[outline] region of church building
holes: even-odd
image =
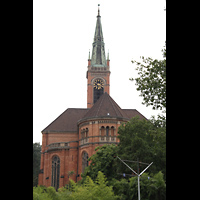
[[[128,121],[133,117],[137,116],[141,119],[146,119],[142,114],[135,109],[123,109],[114,101],[110,95],[110,66],[109,53],[106,59],[105,51],[105,47],[101,22],[100,11],[98,7],[98,12],[92,50],[92,56],[89,52],[88,65],[86,74],[87,82],[87,108],[68,108],[42,131],[42,146],[40,168],[38,185],[52,186],[57,189],[64,186],[69,183],[69,178],[76,182],[81,180],[81,174],[88,165],[88,158],[94,154],[96,146],[101,146],[105,144],[118,144],[119,140],[117,137],[118,133],[118,129],[121,124]]]

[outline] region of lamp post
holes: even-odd
[[[153,163],[153,162],[148,165],[140,174],[135,172],[135,171],[122,160],[117,156],[118,159],[132,171],[138,176],[138,200],[140,200],[140,178],[139,178]]]

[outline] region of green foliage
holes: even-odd
[[[133,174],[116,156],[118,155],[121,159],[126,160],[136,161],[138,160],[145,163],[149,163],[153,162],[153,165],[148,169],[148,173],[152,175],[150,179],[148,179],[149,174],[145,173],[141,176],[141,187],[142,195],[143,199],[150,199],[157,198],[158,195],[160,199],[165,199],[165,195],[166,163],[166,130],[164,120],[162,119],[155,120],[153,117],[151,121],[147,120],[141,120],[137,117],[135,117],[125,124],[123,124],[119,127],[118,131],[120,142],[118,146],[114,145],[105,145],[96,148],[96,153],[88,159],[92,162],[86,169],[84,174],[82,174],[82,179],[81,183],[84,184],[88,183],[87,177],[89,176],[95,182],[99,171],[103,172],[106,176],[108,181],[107,185],[112,186],[115,195],[118,195],[118,198],[122,200],[127,200],[135,198],[135,196],[137,200],[137,177],[130,178],[128,175],[124,178],[120,174],[124,173],[129,174]],[[133,163],[127,162],[130,167],[137,171],[138,169],[137,163]],[[140,172],[147,166],[141,163],[139,165],[139,172]],[[157,188],[160,183],[160,189]]]
[[[146,106],[150,106],[149,105],[153,106],[153,109],[159,109],[161,110],[166,108],[166,43],[165,46],[163,50],[163,60],[156,60],[158,59],[153,60],[153,59],[149,57],[147,58],[142,57],[142,63],[137,61],[132,61],[132,63],[135,63],[139,66],[135,69],[139,71],[138,72],[139,77],[134,79],[132,78],[128,79],[132,81],[135,80],[136,82],[137,90],[141,92],[140,96],[142,96],[143,100],[142,104],[146,104]]]
[[[114,194],[118,196],[120,199],[121,200],[126,200],[126,199],[128,200],[129,196],[129,194],[130,188],[129,183],[127,179],[122,178],[121,180],[113,179],[109,182],[109,185],[112,185],[113,187]]]
[[[41,147],[40,143],[33,143],[33,186],[37,186],[38,182],[38,177],[40,166],[41,151]]]
[[[118,146],[118,155],[121,159],[125,160],[129,160],[136,161],[138,160],[142,162],[149,163],[153,162],[153,164],[148,170],[149,172],[154,173],[161,171],[165,174],[166,170],[165,168],[166,164],[166,131],[165,127],[158,127],[149,121],[147,120],[140,120],[139,117],[135,117],[125,124],[127,125],[121,125],[118,130],[120,142]],[[118,162],[117,173],[125,173],[129,174],[130,170],[121,162]],[[137,171],[137,163],[128,163],[129,166]],[[145,167],[145,165],[140,164],[139,167],[140,173]]]
[[[33,187],[33,200],[58,200],[59,198],[58,193],[57,195],[56,191],[54,187],[48,187],[48,188],[44,186],[41,186],[37,187]]]
[[[163,173],[161,171],[154,175],[154,176],[149,185],[149,199],[152,200],[157,200],[157,199],[159,200],[166,199],[166,186],[165,182],[163,178]]]
[[[115,174],[116,168],[116,160],[117,146],[113,144],[109,145],[107,144],[100,147],[99,146],[95,148],[96,153],[91,156],[88,160],[93,162],[86,168],[84,173],[82,175],[82,182],[84,182],[86,177],[89,176],[94,180],[95,180],[97,176],[99,171],[103,172],[109,181],[110,180],[116,177],[116,172]]]
[[[143,173],[141,177],[140,178],[140,191],[141,199],[146,200],[165,200],[166,198],[166,186],[165,182],[163,178],[163,173],[159,172],[154,175],[149,175],[149,173]],[[125,200],[138,199],[138,179],[136,176],[128,179],[124,179],[124,178],[119,181],[119,180],[114,179],[109,183],[113,185],[114,194],[115,193],[120,199],[121,200]]]
[[[107,183],[105,175],[101,172],[99,170],[97,178],[95,182],[88,176],[86,178],[85,183],[81,185],[76,183],[72,180],[70,178],[70,188],[68,189],[63,187],[58,189],[58,193],[52,186],[47,188],[43,186],[34,187],[33,190],[33,200],[60,200],[64,199],[71,200],[89,200],[87,199],[94,200],[110,200],[110,199],[114,200],[118,198],[114,193],[111,186],[106,186]]]

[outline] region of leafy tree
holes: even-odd
[[[54,187],[50,187],[41,186],[37,187],[33,187],[33,200],[58,200],[59,198],[58,193],[57,195],[56,191]]]
[[[145,58],[142,55],[142,62],[132,61],[132,63],[135,63],[139,66],[135,69],[139,71],[138,72],[139,77],[134,79],[130,78],[131,81],[135,80],[136,82],[137,90],[141,92],[140,96],[143,96],[143,100],[142,104],[146,104],[146,106],[150,106],[149,105],[153,106],[153,109],[160,109],[161,110],[166,108],[166,44],[165,42],[165,46],[163,50],[162,49],[163,55],[163,60],[156,60],[158,59],[153,60],[151,57]]]
[[[166,157],[166,129],[162,127],[159,127],[147,120],[140,120],[139,117],[135,117],[125,124],[123,124],[119,127],[118,131],[120,142],[118,148],[117,154],[121,159],[126,160],[136,161],[138,160],[145,163],[149,163],[153,162],[153,165],[147,170],[154,174],[161,170],[165,175]],[[130,171],[122,162],[118,161],[117,168],[117,173],[125,173],[130,174]],[[128,163],[128,165],[136,171],[138,167],[136,163]],[[139,171],[141,172],[146,166],[139,163]]]
[[[163,175],[160,171],[154,175],[152,174],[147,173],[143,173],[141,177],[140,178],[140,191],[141,199],[146,200],[165,200],[166,198],[166,186],[165,182],[163,178]],[[119,200],[128,200],[137,199],[138,197],[138,180],[137,176],[135,176],[128,179],[123,178],[120,180],[114,179],[109,183],[112,184],[114,193],[121,199]]]
[[[165,181],[164,181],[162,172],[159,171],[159,172],[154,175],[149,175],[149,173],[143,173],[141,177],[140,178],[140,191],[141,199],[148,200],[165,200],[166,198],[166,186]],[[133,177],[129,179],[129,191],[128,196],[127,194],[128,199],[137,199],[138,197],[138,182],[137,177]]]
[[[101,172],[99,171],[95,182],[88,176],[86,178],[85,183],[81,185],[76,183],[72,180],[70,178],[70,183],[71,187],[69,189],[64,187],[58,189],[58,192],[56,192],[55,188],[51,187],[47,187],[49,188],[43,186],[33,187],[33,200],[60,200],[64,199],[71,200],[89,200],[87,199],[94,200],[110,200],[110,199],[114,200],[118,198],[114,193],[112,189],[112,186],[107,186],[107,183],[105,175]]]
[[[41,147],[40,143],[33,143],[33,186],[37,186],[38,182],[38,177],[40,166],[41,151]]]
[[[113,187],[114,194],[118,196],[120,199],[121,200],[129,200],[129,198],[130,188],[129,183],[127,179],[122,178],[121,180],[113,179],[109,182],[109,185],[112,185]]]
[[[165,182],[163,178],[163,174],[160,170],[157,174],[156,173],[152,179],[151,179],[148,190],[149,190],[149,195],[148,193],[149,200],[162,200],[166,199],[166,186]]]
[[[112,144],[111,145],[105,144],[106,145],[96,147],[95,149],[96,153],[91,156],[88,160],[91,161],[91,164],[86,168],[84,173],[82,175],[82,182],[84,182],[86,177],[89,176],[93,179],[91,180],[95,180],[97,176],[99,171],[103,172],[109,181],[110,180],[113,178],[116,178],[117,174],[116,173],[116,164],[115,160],[117,159],[116,157],[117,149],[118,147],[116,145]]]

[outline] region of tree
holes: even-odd
[[[144,172],[140,178],[140,191],[141,199],[147,200],[165,200],[166,198],[166,186],[165,182],[163,178],[163,175],[160,171],[154,175],[149,173]],[[137,199],[138,197],[138,180],[137,176],[132,177],[127,179],[123,178],[119,180],[114,179],[109,183],[112,184],[115,195],[119,196],[120,200],[128,200]]]
[[[105,175],[101,172],[99,171],[97,176],[96,181],[94,181],[88,176],[87,175],[85,183],[81,185],[76,183],[72,180],[70,178],[70,183],[71,187],[69,188],[63,187],[58,189],[58,192],[56,192],[55,188],[51,187],[37,186],[39,187],[33,187],[33,199],[36,200],[38,199],[43,200],[55,200],[59,199],[76,200],[89,200],[87,199],[96,200],[110,200],[110,199],[114,200],[118,198],[114,193],[112,189],[112,186],[107,186],[107,183]]]
[[[53,187],[37,186],[39,187],[33,187],[33,200],[58,200],[60,199],[57,193],[56,192],[55,188]]]
[[[162,127],[158,127],[151,122],[147,120],[140,120],[139,117],[133,117],[130,121],[125,124],[123,124],[119,127],[118,131],[120,142],[118,146],[118,150],[117,153],[120,158],[126,160],[136,161],[138,160],[145,163],[149,163],[153,162],[153,165],[147,170],[154,174],[161,170],[165,176],[166,168],[165,170],[166,162],[166,129]],[[117,173],[125,173],[130,174],[130,170],[122,163],[118,161],[117,168]],[[128,163],[131,167],[137,171],[137,163]],[[139,169],[140,173],[145,167],[145,165],[140,164]]]
[[[143,96],[143,100],[142,104],[146,104],[146,106],[150,106],[149,105],[153,106],[153,109],[159,109],[161,110],[166,108],[166,44],[165,42],[165,46],[163,50],[162,49],[163,55],[163,60],[156,60],[158,59],[153,60],[152,58],[148,57],[149,58],[139,57],[142,58],[143,63],[135,61],[135,60],[131,63],[135,63],[139,66],[135,69],[139,71],[138,72],[139,77],[134,79],[132,78],[128,79],[132,81],[135,80],[136,82],[137,90],[141,92],[140,96]]]
[[[37,186],[38,182],[38,176],[40,167],[41,151],[41,147],[40,143],[33,143],[33,186]]]
[[[86,168],[84,173],[82,175],[82,182],[84,182],[86,177],[89,176],[93,179],[91,180],[95,180],[97,176],[99,171],[103,172],[109,181],[110,180],[113,178],[116,178],[117,174],[116,173],[116,164],[115,159],[116,161],[117,146],[113,144],[110,145],[106,144],[105,145],[96,147],[95,149],[96,153],[91,156],[88,160],[91,161],[90,165]]]
[[[140,191],[141,199],[156,200],[165,200],[166,198],[166,186],[165,181],[164,181],[162,172],[159,171],[159,172],[154,175],[152,174],[147,173],[143,173],[141,177],[140,178]],[[138,186],[137,177],[133,177],[129,179],[129,191],[127,197],[128,197],[127,200],[130,199],[137,199],[138,195],[137,189],[138,191]]]
[[[148,190],[149,192],[148,194],[149,200],[162,200],[166,199],[166,186],[165,182],[163,178],[163,174],[160,170],[158,173],[154,175],[150,182]]]

